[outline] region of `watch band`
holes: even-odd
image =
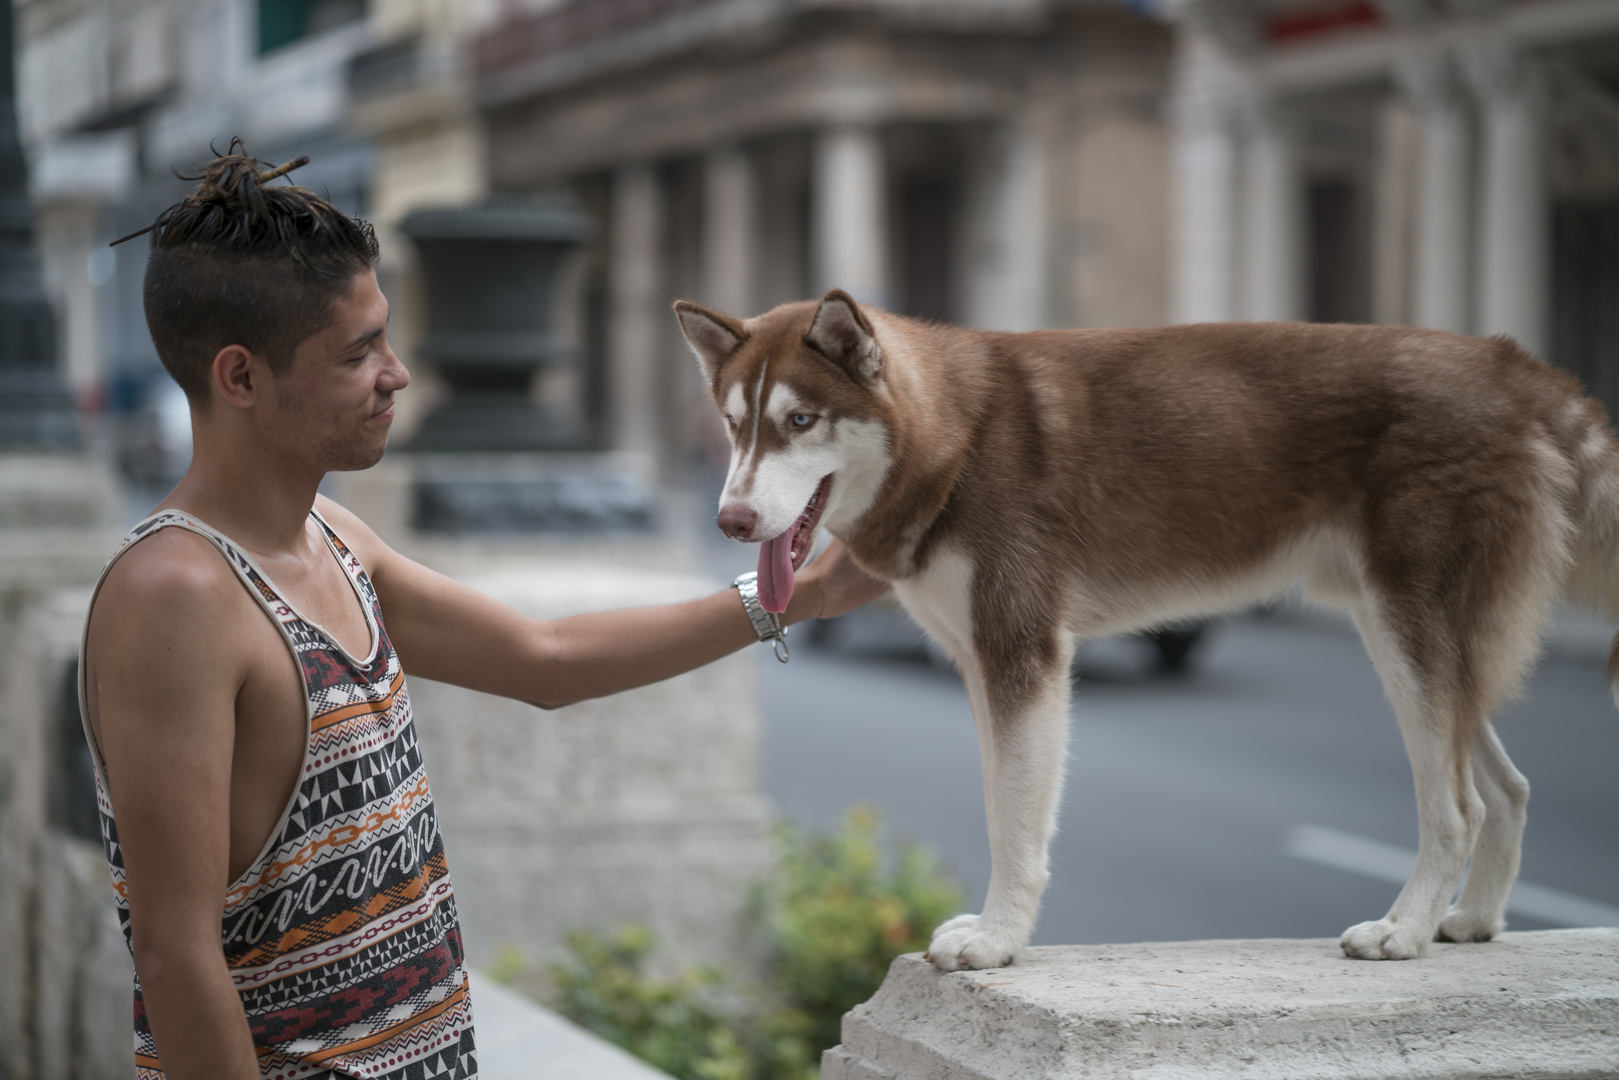
[[[757,572],[750,571],[737,577],[732,585],[739,593],[746,614],[760,642],[772,643],[774,653],[779,662],[786,664],[790,657],[786,640],[787,628],[783,626],[778,615],[765,610],[758,596]]]

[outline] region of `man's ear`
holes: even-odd
[[[673,307],[684,337],[699,361],[706,381],[712,385],[725,361],[731,357],[747,337],[740,321],[685,300],[677,300]]]
[[[224,399],[227,404],[240,408],[250,407],[256,400],[258,392],[263,388],[259,382],[262,368],[253,352],[240,345],[230,345],[220,349],[211,362],[209,372],[212,392]]]
[[[871,327],[852,298],[841,290],[834,289],[823,296],[804,342],[842,368],[859,383],[867,384],[875,380],[881,369],[881,351]]]

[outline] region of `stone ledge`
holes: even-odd
[[[1619,1078],[1619,928],[1508,933],[1490,944],[1434,945],[1427,959],[1402,962],[1349,961],[1333,940],[1245,940],[1032,948],[1017,967],[940,975],[915,954],[896,959],[876,996],[843,1018],[843,1044],[825,1053],[821,1080],[1015,1080],[1122,1077],[1138,1080],[1220,1076],[1296,1080],[1391,1080],[1409,1078]]]

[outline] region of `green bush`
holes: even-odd
[[[891,864],[886,866],[879,840],[881,817],[873,807],[858,807],[846,813],[840,830],[830,835],[809,835],[786,825],[778,830],[778,865],[764,896],[764,920],[771,941],[770,982],[783,1001],[808,1017],[808,1032],[818,1051],[838,1043],[841,1015],[876,992],[895,956],[925,949],[934,928],[961,908],[961,889],[929,849],[914,843],[899,843]]]
[[[814,1080],[821,1051],[837,1043],[842,1014],[872,996],[896,955],[925,948],[932,928],[959,908],[962,891],[931,852],[917,844],[898,844],[892,860],[885,860],[879,839],[880,815],[872,808],[855,808],[832,835],[812,835],[786,825],[777,831],[778,859],[774,876],[760,891],[754,908],[771,947],[766,987],[746,992],[727,986],[719,973],[707,968],[662,982],[645,977],[641,965],[654,944],[650,932],[634,927],[612,935],[579,933],[569,936],[567,956],[549,969],[559,1012],[681,1080]]]
[[[642,962],[654,944],[651,933],[642,928],[628,928],[611,935],[577,932],[568,936],[568,958],[551,966],[550,974],[557,993],[556,1007],[562,1014],[681,1080],[747,1080],[752,1074],[750,1057],[738,1042],[731,1017],[715,998],[722,979],[713,969],[701,969],[663,983],[642,976]]]

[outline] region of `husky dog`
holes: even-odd
[[[783,610],[817,527],[824,525],[868,572],[891,581],[904,608],[953,660],[966,683],[980,740],[993,868],[983,913],[958,915],[934,931],[928,957],[943,971],[1011,964],[1031,935],[1044,885],[1064,762],[1071,656],[1076,642],[1246,606],[1302,583],[1310,598],[1351,612],[1395,711],[1413,767],[1421,831],[1417,866],[1387,915],[1346,929],[1340,945],[1352,958],[1419,958],[1431,940],[1484,941],[1498,934],[1519,861],[1529,787],[1492,730],[1490,712],[1517,691],[1533,662],[1550,609],[1562,594],[1612,613],[1619,608],[1619,446],[1600,407],[1576,383],[1503,338],[1479,339],[1411,328],[1290,324],[1211,324],[1156,328],[995,333],[960,329],[894,316],[835,292],[743,320],[680,301],[674,309],[730,431],[733,452],[717,522],[734,539],[761,542],[759,593],[768,609]],[[1449,902],[1470,858],[1471,870],[1456,903]]]

